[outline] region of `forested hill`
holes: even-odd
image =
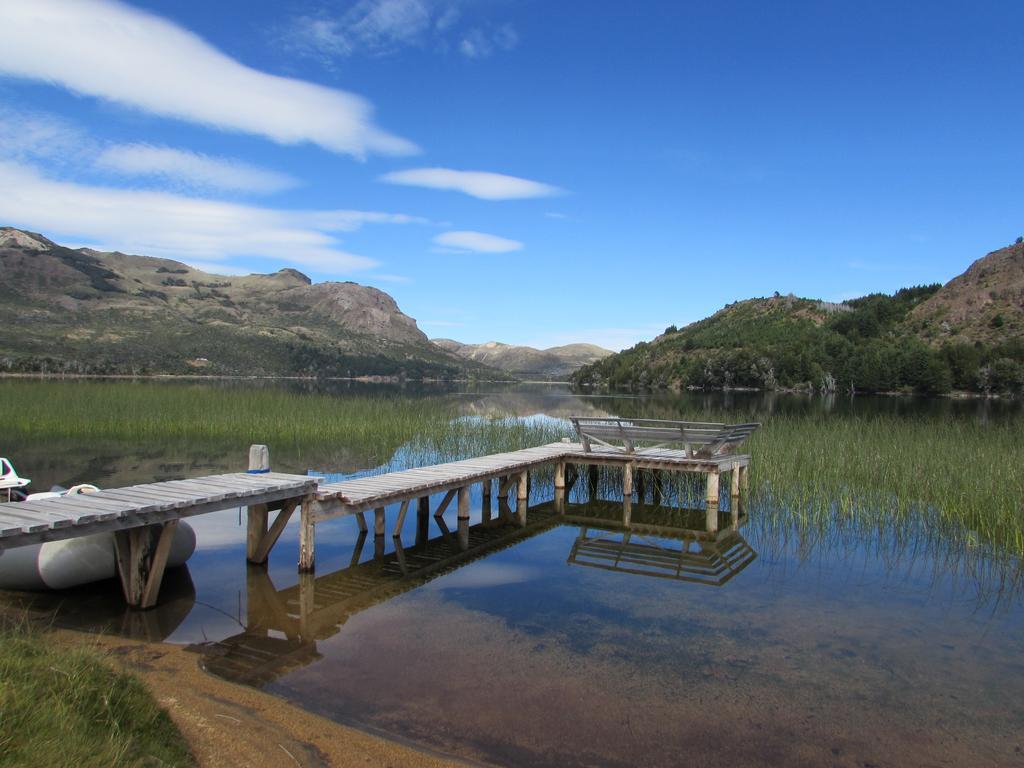
[[[875,294],[837,304],[787,295],[752,299],[731,304],[710,317],[680,329],[671,326],[660,336],[580,369],[574,376],[574,383],[632,389],[670,387],[789,389],[880,392],[901,390],[935,394],[956,390],[991,392],[1020,392],[1024,386],[1024,241],[989,254],[945,286],[931,285],[903,289],[891,295]]]
[[[277,376],[373,376],[450,378],[476,374],[489,379],[499,373],[432,345],[413,319],[402,313],[391,296],[374,288],[349,282],[316,283],[292,268],[269,274],[226,276],[207,273],[172,260],[63,247],[41,235],[0,226],[0,323],[6,331],[0,336],[0,371],[87,374],[199,374]]]

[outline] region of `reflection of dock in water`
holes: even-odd
[[[668,507],[597,502],[585,505],[570,505],[566,507],[564,521],[580,527],[580,532],[566,561],[570,564],[624,573],[718,586],[723,586],[756,559],[757,554],[737,529],[747,517],[737,511],[729,515],[731,525],[711,531],[702,528],[705,524],[705,511]],[[607,522],[617,515],[621,523],[610,530]],[[592,528],[600,530],[599,534],[591,535]]]
[[[368,532],[361,533],[349,567],[318,577],[302,573],[297,585],[277,591],[265,569],[251,565],[247,572],[247,630],[220,641],[192,647],[203,655],[202,665],[207,671],[238,682],[260,686],[320,658],[315,642],[335,635],[352,616],[501,550],[509,548],[562,524],[581,528],[568,559],[570,563],[634,574],[722,586],[757,557],[737,529],[747,516],[734,514],[725,530],[706,531],[706,510],[688,510],[649,505],[613,503],[567,504],[563,496],[550,503],[513,512],[503,498],[499,500],[498,515],[492,519],[486,506],[482,521],[472,526],[463,517],[453,533],[441,517],[433,517],[441,534],[427,539],[429,518],[418,520],[415,546],[403,547],[400,536],[393,537],[394,551],[384,553],[384,536],[373,536],[373,557],[360,563]]]

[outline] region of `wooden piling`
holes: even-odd
[[[298,569],[300,573],[310,573],[314,571],[315,565],[315,526],[312,507],[312,499],[308,497],[303,500],[300,515],[299,548],[299,558]]]
[[[631,498],[633,491],[633,467],[632,463],[627,462],[623,464],[623,494],[624,498]]]
[[[717,532],[718,528],[719,496],[719,474],[717,471],[707,472],[706,511],[706,531],[712,533]]]
[[[264,504],[258,504],[247,507],[247,527],[246,550],[247,560],[251,563],[266,562],[258,559],[257,555],[260,545],[268,531],[268,506]],[[269,449],[266,445],[252,444],[249,449],[247,473],[252,474],[262,474],[270,471]]]
[[[429,534],[429,525],[430,503],[429,496],[423,496],[418,498],[417,503],[417,517],[416,540],[416,546],[420,545],[427,541]]]
[[[115,532],[114,540],[116,564],[126,602],[131,607],[141,609],[153,607],[156,603],[178,520],[174,519],[161,525],[143,526]]]

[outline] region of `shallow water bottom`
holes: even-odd
[[[169,572],[158,611],[126,612],[115,584],[33,598],[35,606],[52,609],[59,624],[192,644],[204,669],[272,692],[328,718],[468,760],[513,766],[756,766],[1024,766],[1024,612],[1017,597],[994,601],[977,583],[893,554],[877,541],[836,549],[805,549],[759,521],[756,510],[734,531],[724,530],[715,540],[631,533],[607,521],[622,513],[622,503],[579,504],[560,517],[548,504],[530,508],[524,520],[506,515],[484,524],[476,494],[466,552],[459,547],[458,521],[446,515],[447,536],[432,526],[427,543],[414,545],[416,522],[409,519],[403,534],[406,576],[392,542],[357,541],[350,519],[323,525],[318,574],[300,580],[294,570],[295,533],[290,528],[270,569],[247,568],[238,541],[239,517],[231,512],[196,520],[202,545],[188,568]],[[634,527],[683,514],[634,504]]]
[[[1004,766],[1024,763],[1024,652],[1020,609],[985,606],[944,579],[900,571],[869,555],[807,563],[783,546],[753,537],[750,546],[767,551],[722,586],[580,566],[571,556],[584,528],[560,524],[389,599],[349,613],[318,638],[302,663],[289,663],[262,686],[312,711],[472,760],[509,765],[577,765]]]

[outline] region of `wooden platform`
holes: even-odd
[[[751,458],[743,453],[698,457],[692,451],[664,447],[639,448],[629,453],[607,445],[588,446],[566,440],[542,446],[339,482],[319,484],[319,478],[270,472],[267,446],[250,447],[250,471],[112,489],[90,494],[0,505],[0,555],[9,548],[107,532],[114,532],[118,569],[129,605],[147,607],[155,604],[164,565],[178,520],[228,508],[248,507],[246,559],[255,564],[264,564],[293,513],[300,508],[299,571],[310,572],[315,568],[315,524],[335,517],[355,515],[362,533],[369,530],[363,513],[374,509],[374,536],[384,536],[386,507],[401,504],[392,534],[400,531],[411,502],[416,499],[416,513],[424,518],[430,511],[430,496],[440,493],[446,494],[432,514],[438,520],[456,497],[459,521],[469,520],[469,487],[480,482],[487,505],[494,489],[502,504],[514,490],[517,514],[526,510],[531,470],[553,466],[556,501],[562,504],[580,474],[579,467],[589,466],[594,479],[598,464],[622,467],[622,495],[627,504],[634,494],[634,474],[637,469],[697,473],[707,476],[707,532],[718,531],[719,479],[724,472],[731,475],[730,496],[739,499]],[[268,514],[280,510],[272,524]]]
[[[0,504],[0,550],[32,544],[164,523],[171,520],[237,507],[271,503],[315,493],[318,479],[312,477],[278,473],[253,474],[233,473],[197,478],[131,486],[88,494],[6,504]]]
[[[275,505],[282,508],[281,516],[285,521],[297,504],[317,490],[317,478],[275,473],[233,473],[200,478],[139,485],[93,493],[0,505],[0,556],[7,549],[104,533],[113,533],[117,570],[127,602],[131,607],[148,608],[156,604],[168,556],[178,523],[182,518],[243,506],[266,511]],[[274,536],[263,536],[258,545],[269,550],[279,533],[279,528]]]

